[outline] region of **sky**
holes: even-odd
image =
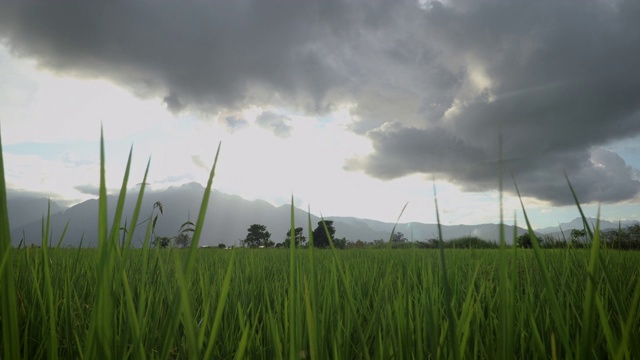
[[[640,3],[634,0],[534,1],[497,0],[399,1],[375,0],[322,0],[102,1],[84,0],[57,2],[25,0],[0,2],[0,122],[6,178],[11,195],[45,195],[68,206],[96,196],[99,180],[99,137],[103,127],[107,159],[107,185],[113,192],[120,187],[128,153],[133,145],[132,187],[141,182],[148,159],[152,159],[148,182],[153,190],[194,182],[205,184],[218,144],[222,144],[213,188],[251,200],[261,199],[276,205],[289,204],[292,194],[296,205],[326,216],[351,216],[394,222],[408,202],[400,221],[436,222],[434,187],[437,194],[440,221],[445,224],[497,223],[500,218],[499,174],[502,167],[504,186],[503,206],[505,222],[524,224],[520,202],[513,185],[515,180],[534,228],[554,226],[579,216],[565,177],[569,178],[587,215],[612,220],[640,220],[640,50]]]

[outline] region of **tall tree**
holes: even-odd
[[[190,246],[191,240],[191,236],[184,232],[182,232],[176,236],[175,241],[176,246],[178,246],[182,248],[187,248]]]
[[[330,238],[333,240],[336,230],[334,226],[332,220],[322,220],[318,222],[318,226],[314,229],[313,234],[313,238],[314,246],[320,248],[325,248],[330,246],[329,239],[326,232],[328,231]],[[327,230],[325,232],[325,225]]]
[[[392,235],[391,240],[391,241],[395,243],[399,243],[408,241],[408,240],[405,235],[401,232],[396,232]]]
[[[155,236],[152,242],[151,243],[152,246],[158,248],[167,248],[171,246],[171,238],[164,236]]]
[[[266,225],[257,224],[253,224],[247,229],[248,233],[245,239],[241,241],[242,246],[251,247],[259,247],[261,246],[268,247],[273,245],[273,243],[270,239],[271,235],[266,229]]]
[[[294,234],[295,244],[296,247],[303,245],[306,243],[306,238],[303,234],[303,228],[301,227],[297,227]],[[286,236],[283,243],[283,246],[288,247],[290,244],[291,234],[291,230],[290,228],[287,232]]]
[[[517,245],[523,248],[531,248],[533,247],[533,243],[531,238],[528,232],[525,233],[517,237]]]
[[[580,230],[576,229],[572,229],[571,232],[571,240],[574,245],[584,244],[585,242],[586,237],[587,233],[585,229]]]

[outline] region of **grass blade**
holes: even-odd
[[[295,252],[296,247],[294,200],[292,195],[291,200],[290,216],[289,263],[289,281],[288,296],[289,324],[288,332],[289,330],[289,358],[293,360],[297,357],[298,342],[296,328],[297,323],[296,319],[296,310],[298,309],[298,305],[296,301],[296,281],[295,277],[296,273]]]
[[[443,285],[444,289],[444,296],[446,316],[448,323],[449,349],[450,347],[451,354],[454,360],[460,359],[459,346],[458,347],[456,324],[457,326],[457,320],[453,312],[452,303],[453,296],[448,278],[445,257],[441,223],[439,215],[436,187],[434,182],[433,187],[438,233],[440,261]]]
[[[209,359],[213,358],[213,350],[222,322],[223,313],[230,289],[231,278],[233,273],[235,257],[237,251],[233,250],[230,262],[226,271],[221,291],[216,308],[215,316],[210,334],[207,342],[207,346],[203,358],[205,359]]]
[[[145,190],[146,189],[146,185],[151,159],[149,159],[146,166],[145,172],[143,178],[138,195],[135,208],[132,216],[131,221],[132,227],[127,233],[127,237],[125,243],[125,250],[131,246],[132,239],[135,231],[141,208]]]
[[[185,274],[189,277],[192,271],[194,264],[195,255],[199,246],[199,242],[203,228],[210,197],[213,179],[215,175],[215,172],[221,147],[221,143],[219,143],[216,152],[213,165],[211,169],[206,188],[205,189],[201,203],[199,214],[196,223],[195,230],[193,234],[187,261],[185,267]]]
[[[552,283],[548,268],[548,266],[542,253],[539,242],[532,228],[520,193],[514,176],[512,176],[516,192],[519,198],[529,234],[532,242],[535,258],[540,268],[545,288],[545,295],[547,296],[550,303],[550,309],[555,325],[555,329],[560,336],[560,339],[564,348],[567,353],[566,356],[569,358],[572,352],[570,339],[567,325],[564,319],[562,310],[556,294],[556,290]],[[555,337],[553,337],[554,343],[555,345]]]
[[[20,334],[18,330],[18,317],[15,282],[13,271],[13,263],[12,250],[7,203],[7,198],[1,137],[0,133],[0,257],[2,260],[2,266],[0,270],[0,306],[1,310],[0,314],[2,321],[2,337],[4,358],[9,359],[16,357],[20,354],[19,343],[20,345]]]

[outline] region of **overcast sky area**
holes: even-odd
[[[409,202],[402,221],[436,222],[433,191],[435,182],[443,224],[473,224],[499,221],[498,185],[501,142],[503,158],[505,219],[523,225],[522,213],[510,173],[515,178],[534,227],[553,226],[578,216],[564,173],[569,178],[588,216],[596,216],[599,203],[603,218],[610,220],[640,219],[640,4],[635,0],[536,1],[484,0],[413,1],[350,0],[78,1],[0,1],[0,123],[9,192],[50,194],[54,199],[70,205],[94,196],[99,182],[99,141],[101,123],[106,138],[108,187],[115,189],[120,185],[129,148],[134,145],[132,183],[141,182],[147,161],[151,156],[150,185],[155,190],[196,181],[205,184],[218,142],[223,144],[213,188],[249,199],[262,199],[277,205],[287,204],[293,192],[296,204],[318,214],[395,221],[405,203]]]

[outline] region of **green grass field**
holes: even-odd
[[[591,236],[591,249],[542,250],[532,232],[533,250],[502,247],[497,250],[353,249],[349,250],[283,249],[198,249],[205,209],[200,211],[189,250],[149,248],[150,220],[143,249],[131,249],[132,230],[122,246],[119,238],[125,190],[114,208],[116,222],[108,227],[103,153],[102,149],[99,245],[98,249],[63,249],[49,242],[49,223],[43,220],[43,248],[11,248],[7,214],[3,164],[0,155],[0,288],[2,341],[0,347],[1,358],[138,359],[204,358],[311,359],[541,358],[564,359],[603,358],[626,359],[640,358],[640,288],[639,273],[640,253],[601,249],[598,228]],[[214,175],[214,163],[202,203],[207,204]],[[139,205],[128,223],[138,223]],[[127,189],[129,164],[121,188]],[[139,198],[144,195],[145,176]]]
[[[547,270],[539,268],[532,250],[506,250],[508,279],[502,284],[499,273],[500,250],[445,250],[454,319],[448,318],[438,250],[365,250],[315,251],[313,269],[309,250],[296,250],[293,274],[289,270],[289,251],[272,249],[204,250],[195,255],[193,275],[187,280],[180,276],[189,253],[185,250],[131,250],[117,261],[115,272],[104,274],[98,266],[100,253],[95,249],[51,249],[47,255],[43,249],[24,249],[12,252],[16,284],[19,351],[23,358],[52,357],[52,350],[62,358],[89,358],[91,330],[109,335],[98,340],[96,352],[112,358],[201,358],[209,348],[208,358],[291,358],[377,358],[403,358],[453,357],[452,342],[460,358],[539,357],[577,357],[583,337],[589,336],[587,358],[637,358],[640,353],[640,321],[637,310],[639,252],[604,252],[601,257],[608,276],[598,277],[592,330],[582,328],[587,290],[587,267],[590,253],[585,250],[545,250]],[[548,272],[561,317],[556,319],[542,273]],[[100,301],[96,285],[105,274],[108,279],[108,306]],[[506,303],[500,296],[500,288],[507,287]],[[454,338],[448,337],[448,327],[455,327]],[[500,317],[504,309],[507,313],[506,322]]]

